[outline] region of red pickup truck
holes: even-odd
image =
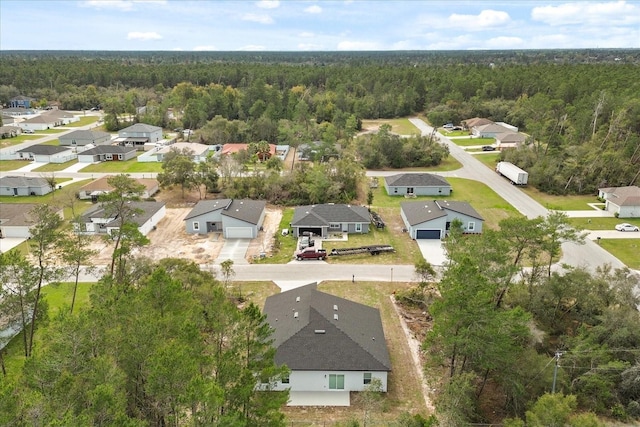
[[[317,249],[314,247],[308,247],[301,251],[296,254],[296,259],[300,261],[307,259],[312,259],[323,260],[327,258],[327,253],[325,249]]]

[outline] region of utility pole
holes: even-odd
[[[556,381],[559,363],[559,360],[562,355],[561,351],[556,351],[555,356],[555,364],[553,378],[552,390],[552,394],[556,393],[555,392],[556,385]]]

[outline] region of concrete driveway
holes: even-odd
[[[246,255],[251,239],[226,239],[219,255],[214,264],[219,264],[229,259],[233,261],[235,265],[249,264],[246,259]]]
[[[432,266],[443,266],[447,260],[446,253],[441,240],[437,239],[417,239],[416,241],[423,256]]]
[[[28,240],[24,238],[7,237],[0,239],[0,253],[3,253],[17,246],[26,240]]]

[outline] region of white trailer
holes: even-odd
[[[510,162],[506,162],[502,161],[497,164],[496,168],[496,172],[509,179],[513,184],[518,185],[526,185],[528,181],[528,173]]]

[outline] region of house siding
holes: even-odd
[[[273,389],[277,391],[289,389],[292,391],[322,391],[331,392],[335,390],[329,390],[329,375],[332,374],[344,375],[344,389],[335,391],[363,391],[365,386],[363,379],[364,372],[356,371],[305,371],[295,370],[290,372],[289,383],[282,384],[279,381]],[[373,371],[365,371],[372,373],[372,379],[376,378],[381,379],[382,391],[387,392],[387,372]]]
[[[619,212],[619,218],[640,218],[640,206],[621,206],[619,209],[618,214]]]
[[[208,234],[207,227],[207,223],[213,223],[217,224],[218,230],[222,230],[222,208],[217,210],[201,215],[191,218],[185,220],[186,224],[186,232],[189,234],[197,234],[204,235]],[[195,222],[199,223],[199,229],[195,231],[193,224]]]
[[[0,228],[3,237],[10,238],[22,238],[27,239],[31,236],[30,231],[28,226],[0,226]]]
[[[413,188],[412,194],[419,196],[447,196],[451,194],[451,188],[443,186],[433,187],[419,187],[397,186],[388,186],[390,187],[384,186],[387,187],[387,194],[393,196],[395,195],[400,196],[404,196],[407,192],[407,188]]]

